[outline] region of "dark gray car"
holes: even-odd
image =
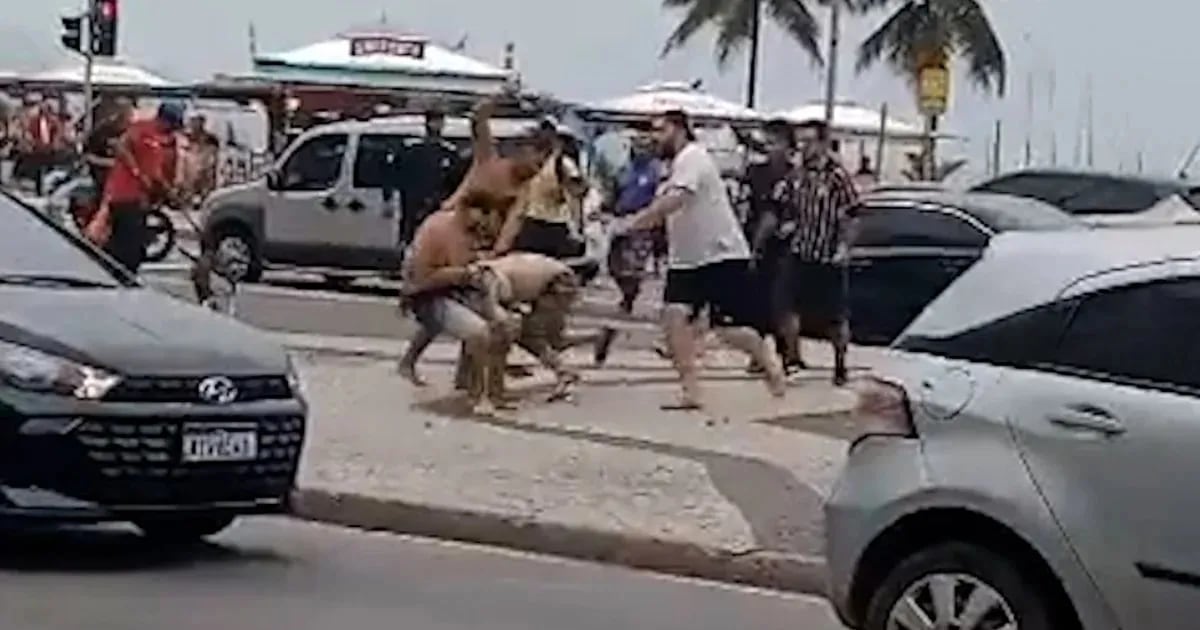
[[[0,404],[0,517],[78,521],[132,521],[149,534],[182,539],[202,537],[221,530],[240,514],[284,511],[294,484],[305,431],[306,409],[285,351],[264,334],[241,323],[147,288],[108,258],[5,193],[0,196]]]

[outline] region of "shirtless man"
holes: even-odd
[[[494,244],[509,214],[520,199],[525,185],[537,173],[553,147],[554,137],[539,130],[522,139],[514,156],[506,157],[500,155],[491,131],[490,122],[495,110],[495,103],[486,99],[475,107],[472,122],[472,162],[467,173],[457,189],[442,205],[442,211],[458,212],[464,222],[464,228],[472,232],[476,240],[470,247],[475,250],[490,249]],[[441,331],[423,326],[411,343],[400,363],[399,372],[415,384],[421,384],[421,379],[417,376],[416,365],[420,357]],[[456,381],[456,386],[464,387],[467,372],[464,360],[468,354],[464,348]]]
[[[506,355],[508,346],[507,338],[467,304],[471,301],[468,284],[470,277],[469,266],[473,261],[475,248],[470,215],[466,209],[437,211],[426,218],[415,234],[403,289],[422,328],[446,333],[463,342],[464,356],[470,367],[467,386],[469,403],[475,413],[489,413],[495,410],[494,403],[505,404],[499,397],[503,392],[489,390],[489,357]]]
[[[518,345],[539,359],[543,366],[555,373],[557,382],[551,401],[565,398],[571,385],[578,381],[578,374],[563,365],[560,355],[561,348],[565,346],[564,336],[567,315],[579,295],[579,283],[576,275],[566,263],[540,254],[519,252],[474,263],[469,267],[470,283],[480,289],[480,313],[491,322],[508,329],[505,334],[515,338]],[[492,375],[495,380],[490,387],[497,392],[504,392],[503,371],[498,369]],[[516,318],[516,325],[509,328],[513,311],[526,311]]]

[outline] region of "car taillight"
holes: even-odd
[[[896,384],[875,378],[861,380],[856,387],[857,401],[852,418],[855,436],[851,444],[851,450],[864,440],[873,437],[899,437],[908,438],[915,437],[916,433],[912,418],[908,397],[904,389]]]

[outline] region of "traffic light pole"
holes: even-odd
[[[84,103],[83,134],[84,140],[90,135],[95,123],[93,113],[94,106],[93,79],[94,62],[91,16],[89,11],[87,17],[87,28],[81,29],[87,34],[87,42],[83,52],[85,61],[83,81]]]

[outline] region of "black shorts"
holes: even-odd
[[[794,259],[791,272],[796,312],[804,319],[831,324],[839,324],[848,320],[847,269],[842,265],[831,263],[817,263]]]
[[[690,305],[692,319],[697,317],[707,307],[712,327],[750,327],[765,335],[770,329],[769,305],[767,297],[760,291],[754,290],[754,279],[747,260],[727,260],[692,269],[672,269],[668,271],[664,293],[664,304]]]

